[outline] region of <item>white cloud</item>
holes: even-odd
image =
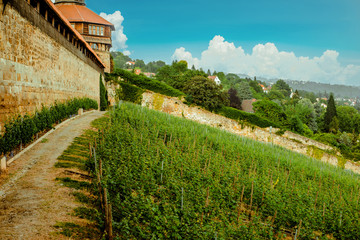
[[[124,50],[123,53],[125,56],[130,56],[131,54],[132,53],[128,50]]]
[[[258,76],[270,78],[277,78],[298,80],[322,82],[342,84],[360,84],[360,66],[356,65],[352,65],[342,66],[338,60],[339,52],[332,50],[327,50],[319,57],[310,58],[308,57],[297,56],[292,52],[279,51],[274,43],[259,44],[253,47],[251,55],[246,53],[241,46],[237,47],[232,43],[227,42],[223,37],[218,35],[211,40],[207,49],[202,52],[200,59],[192,57],[192,54],[182,47],[176,49],[172,57],[173,60],[186,60],[189,64],[189,68],[193,65],[198,68],[208,69],[227,72],[238,73],[243,73],[252,76]]]
[[[124,17],[122,16],[120,11],[116,11],[112,14],[100,13],[101,18],[102,17],[113,24],[114,24],[116,30],[112,32],[112,44],[113,42],[112,50],[116,51],[123,50],[124,50],[124,55],[126,51],[126,53],[130,54],[130,51],[126,50],[127,47],[126,42],[128,39],[126,35],[124,33],[124,27],[122,26],[123,20],[124,22]]]

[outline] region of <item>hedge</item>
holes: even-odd
[[[109,74],[106,74],[106,81],[113,80],[117,81],[117,78],[120,77],[126,81],[127,82],[137,86],[141,88],[145,89],[161,94],[173,97],[179,97],[184,96],[186,95],[182,92],[170,86],[163,82],[153,79],[147,77],[143,75],[137,75],[129,71],[122,69],[116,69],[113,73]]]
[[[277,124],[270,121],[264,118],[258,116],[252,113],[248,113],[234,108],[228,107],[223,107],[218,110],[217,109],[217,113],[228,118],[240,121],[245,121],[251,124],[264,128],[272,126],[272,127],[279,128]]]
[[[94,109],[98,109],[98,103],[94,100],[88,98],[84,98],[78,99],[76,98],[62,103],[55,102],[52,106],[48,107],[44,107],[44,105],[40,111],[37,110],[34,115],[27,114],[23,116],[19,114],[10,120],[5,124],[5,130],[2,136],[0,136],[0,154],[7,154],[21,144],[27,144],[33,141],[35,135],[40,132],[51,129],[54,124],[62,121],[63,120],[76,114],[79,108],[83,108],[85,110]]]
[[[116,90],[117,98],[118,96],[119,100],[122,100],[135,103],[137,104],[141,104],[142,99],[142,95],[145,90],[129,83],[121,82],[120,83],[121,88]]]

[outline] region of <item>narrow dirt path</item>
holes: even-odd
[[[102,116],[104,112],[100,112],[96,111],[79,117],[68,122],[49,135],[46,142],[40,143],[27,152],[19,159],[14,162],[9,168],[9,172],[6,178],[0,179],[0,239],[67,239],[66,237],[56,234],[56,230],[53,226],[58,222],[66,222],[74,220],[75,217],[70,215],[72,209],[78,206],[71,194],[71,189],[62,187],[55,179],[64,170],[55,168],[54,165],[61,154],[71,143],[75,137],[80,136],[84,130],[89,128],[92,121]]]

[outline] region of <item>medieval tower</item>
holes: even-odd
[[[86,7],[85,0],[56,0],[55,5],[62,14],[68,19],[71,24],[84,38],[88,42],[91,47],[101,59],[105,66],[105,72],[110,72],[110,67],[111,63],[110,56],[110,49],[112,45],[111,32],[115,30],[114,25],[92,11]]]

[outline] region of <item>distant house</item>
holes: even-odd
[[[152,78],[156,76],[156,74],[154,73],[147,72],[142,74],[144,74],[144,75],[150,78]]]
[[[216,76],[208,76],[208,79],[210,79],[214,81],[217,85],[220,85],[221,84],[221,80]]]
[[[247,100],[243,100],[241,105],[241,109],[246,112],[253,113],[254,113],[253,106],[252,104],[258,100],[254,99],[249,99]]]
[[[134,64],[136,63],[132,61],[128,61],[127,63],[126,61],[126,65],[131,67],[132,66],[136,65]]]
[[[271,89],[271,86],[267,87],[266,87],[262,84],[259,83],[259,85],[262,89],[264,93],[269,93]]]
[[[134,72],[136,75],[140,75],[141,71],[141,69],[135,69]]]

